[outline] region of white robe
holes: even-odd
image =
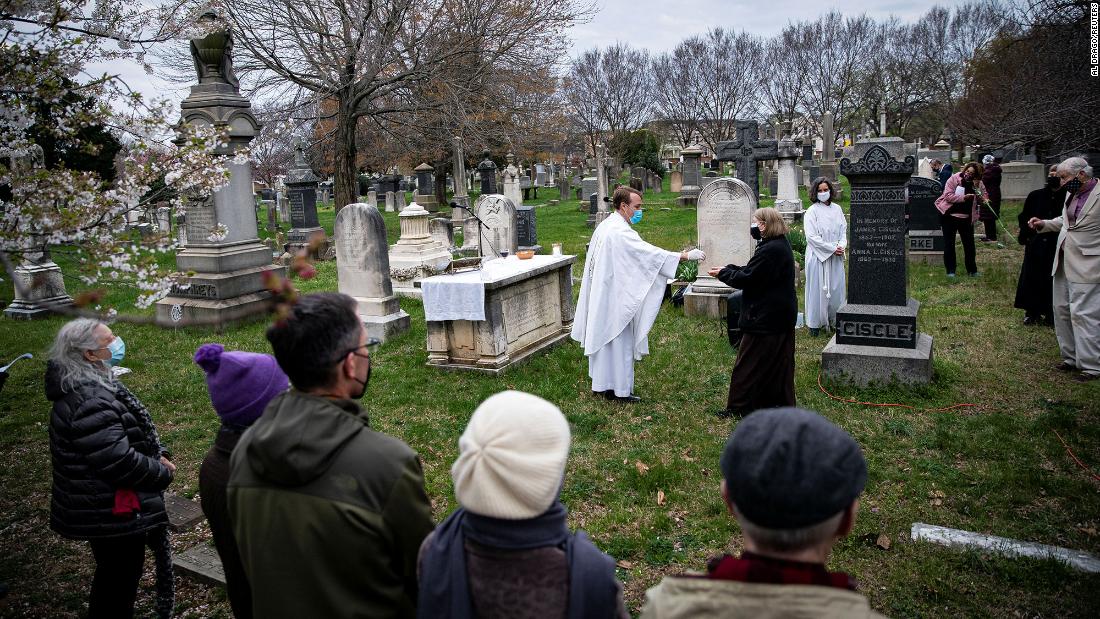
[[[659,310],[667,280],[675,276],[680,254],[661,249],[644,241],[618,213],[613,212],[595,230],[590,242],[571,337],[581,343],[589,362],[589,373],[593,391],[613,390],[617,396],[629,396],[633,391],[633,363],[648,353],[648,335]]]
[[[805,323],[809,328],[835,327],[837,310],[845,303],[846,295],[844,257],[835,255],[835,250],[839,247],[847,249],[847,225],[844,214],[838,204],[813,203],[804,218],[804,228],[807,244],[805,259],[806,278],[805,295]]]

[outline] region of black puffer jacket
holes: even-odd
[[[172,474],[159,460],[155,440],[144,431],[138,417],[140,413],[130,410],[109,388],[93,383],[80,384],[72,391],[64,391],[55,366],[51,363],[47,367],[45,382],[47,398],[53,403],[50,422],[50,439],[53,467],[53,483],[51,507],[51,528],[67,538],[86,539],[127,535],[168,523],[162,492],[172,482]],[[117,516],[112,513],[117,489],[132,489],[140,500],[140,511],[135,515]]]
[[[785,235],[762,240],[747,264],[743,266],[729,265],[721,269],[716,278],[724,283],[743,292],[739,327],[744,333],[761,334],[776,334],[794,330],[797,317],[797,297],[794,284],[794,261],[792,249]]]

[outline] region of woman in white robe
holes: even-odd
[[[812,204],[804,217],[804,229],[807,245],[805,255],[806,284],[805,289],[805,322],[813,336],[817,336],[822,328],[831,328],[835,330],[837,310],[845,303],[846,291],[844,260],[847,244],[847,223],[841,207],[833,200],[836,193],[828,178],[820,177],[814,181],[810,194]]]

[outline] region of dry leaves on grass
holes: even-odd
[[[942,491],[938,490],[933,490],[928,493],[929,500],[932,506],[942,506],[946,495]]]
[[[657,498],[657,505],[662,506],[666,503],[666,495],[662,490],[658,490],[656,500]]]
[[[617,567],[628,570],[633,568],[632,562],[624,560],[620,560],[616,563]]]
[[[640,475],[644,476],[649,471],[649,467],[638,459],[635,463],[635,467]]]

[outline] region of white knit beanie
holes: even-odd
[[[451,468],[456,497],[460,505],[475,514],[509,520],[531,519],[545,512],[557,498],[563,478],[570,445],[570,430],[565,417],[557,407],[542,398],[519,391],[504,391],[488,398],[476,409],[459,441],[459,456]]]

